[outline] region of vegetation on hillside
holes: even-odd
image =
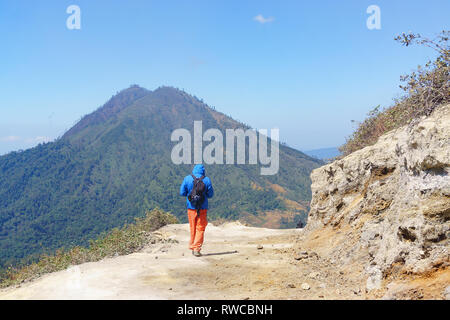
[[[211,109],[196,99],[177,89],[165,87],[152,91],[133,86],[116,95],[101,108],[84,118],[60,139],[20,152],[13,152],[0,158],[0,268],[35,261],[43,253],[51,254],[61,247],[87,246],[90,239],[96,239],[101,233],[134,221],[134,217],[142,217],[147,210],[157,206],[175,216],[182,222],[187,222],[184,197],[179,196],[179,189],[182,179],[192,171],[192,165],[174,165],[171,160],[171,132],[177,128],[186,128],[192,132],[193,121],[202,119],[204,131],[210,128],[236,128],[244,125]],[[322,163],[286,146],[280,146],[280,172],[273,177],[261,176],[258,165],[205,165],[207,174],[211,177],[216,195],[211,199],[209,215],[211,219],[222,218],[229,220],[239,219],[243,213],[253,215],[272,210],[288,211],[295,216],[288,226],[294,227],[298,220],[303,217],[305,210],[286,208],[286,199],[300,203],[304,208],[310,199],[310,172]],[[273,185],[279,185],[284,193],[274,191]]]
[[[151,232],[156,230],[167,224],[173,224],[178,222],[176,218],[170,214],[165,212],[158,208],[148,211],[144,217],[135,219],[135,223],[123,226],[122,228],[115,228],[100,237],[96,240],[91,240],[89,247],[76,246],[68,250],[61,249],[56,251],[56,253],[51,255],[42,255],[37,262],[27,265],[21,267],[9,268],[0,273],[0,287],[5,287],[21,283],[39,277],[40,275],[65,269],[72,265],[76,265],[88,262],[98,261],[106,257],[110,257],[129,254],[141,250],[149,241]]]
[[[399,87],[404,91],[404,95],[400,98],[395,100],[393,105],[383,110],[378,106],[369,112],[368,117],[360,124],[356,130],[339,149],[344,156],[363,148],[376,142],[380,136],[389,131],[400,127],[407,124],[414,119],[431,114],[437,106],[450,102],[450,50],[449,41],[450,31],[443,30],[435,39],[424,38],[419,34],[402,34],[394,39],[405,46],[417,44],[426,46],[434,50],[438,53],[438,57],[433,61],[428,61],[424,67],[419,66],[417,70],[400,78],[403,84]]]

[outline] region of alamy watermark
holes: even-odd
[[[81,28],[81,10],[79,6],[77,5],[71,5],[67,7],[66,12],[66,13],[71,15],[66,19],[66,27],[70,30],[80,30]]]
[[[371,15],[366,19],[366,25],[369,30],[375,30],[373,29],[380,30],[381,28],[381,10],[379,6],[375,5],[371,5],[367,8],[366,13]]]
[[[66,27],[70,30],[81,30],[81,10],[79,6],[73,4],[68,6],[65,13],[70,14],[66,21]],[[366,8],[366,13],[371,15],[366,19],[366,25],[369,30],[381,30],[381,8],[377,5],[371,5]],[[253,19],[263,24],[268,22],[272,22],[274,19],[273,17],[265,18],[260,14]]]
[[[252,129],[225,129],[226,141],[226,148],[224,153],[224,142],[222,132],[218,129],[208,129],[203,134],[202,121],[194,121],[193,156],[192,160],[192,139],[191,134],[187,129],[181,128],[174,130],[171,135],[171,142],[179,142],[173,148],[171,154],[171,159],[174,164],[198,164],[202,163],[209,164],[247,164],[246,157],[248,153],[248,164],[258,164],[258,160],[261,167],[260,175],[274,175],[278,173],[279,167],[279,129],[270,129],[270,156],[268,148],[268,130],[262,129],[257,131]],[[81,30],[81,8],[77,5],[71,5],[66,9],[66,13],[71,15],[66,19],[66,27],[70,30]],[[366,13],[371,15],[366,19],[366,25],[369,30],[381,29],[381,11],[379,6],[375,5],[371,5],[367,8]],[[204,149],[203,142],[210,142]]]
[[[189,130],[182,128],[177,129],[172,132],[171,137],[171,142],[178,142],[173,148],[171,154],[171,159],[174,164],[237,164],[258,164],[258,160],[261,166],[260,171],[261,175],[274,175],[278,173],[279,167],[279,129],[275,128],[270,130],[270,139],[268,138],[268,129],[261,129],[257,131],[253,129],[225,129],[225,153],[224,150],[224,138],[222,132],[218,129],[213,128],[206,130],[203,134],[203,126],[202,121],[194,121],[193,135],[193,140]],[[268,141],[270,140],[270,155],[268,148]],[[203,142],[209,142],[203,149]]]

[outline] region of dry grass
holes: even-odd
[[[136,218],[136,223],[123,226],[121,229],[115,228],[105,235],[96,240],[92,240],[88,248],[77,246],[67,251],[59,250],[53,255],[43,255],[37,262],[24,266],[16,268],[10,268],[0,276],[0,288],[16,285],[36,278],[44,274],[53,272],[63,270],[72,265],[76,265],[88,262],[98,261],[106,257],[129,254],[137,251],[143,248],[148,242],[150,237],[150,233],[160,228],[165,225],[179,222],[174,216],[157,208],[147,212],[145,217],[141,218]]]

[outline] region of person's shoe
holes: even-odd
[[[192,252],[194,256],[199,257],[201,257],[203,255],[199,252],[201,251],[195,251],[193,250]]]

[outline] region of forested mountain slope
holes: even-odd
[[[203,132],[209,128],[217,128],[223,132],[228,128],[249,128],[208,106],[195,97],[175,88],[163,87],[150,91],[135,85],[116,94],[102,107],[82,119],[60,139],[22,152],[13,152],[0,158],[0,266],[14,264],[24,258],[76,244],[84,245],[103,232],[131,221],[138,216],[142,216],[146,209],[158,206],[178,217],[180,221],[185,222],[185,200],[178,195],[181,179],[191,171],[192,165],[174,165],[170,156],[174,142],[169,141],[173,129],[185,128],[192,132],[194,120],[203,120]],[[210,204],[210,218],[240,219],[259,226],[280,227],[295,226],[300,218],[305,218],[310,196],[310,172],[322,163],[292,148],[280,145],[280,169],[278,174],[273,176],[261,176],[259,165],[206,165],[207,174],[211,177],[216,193]]]

